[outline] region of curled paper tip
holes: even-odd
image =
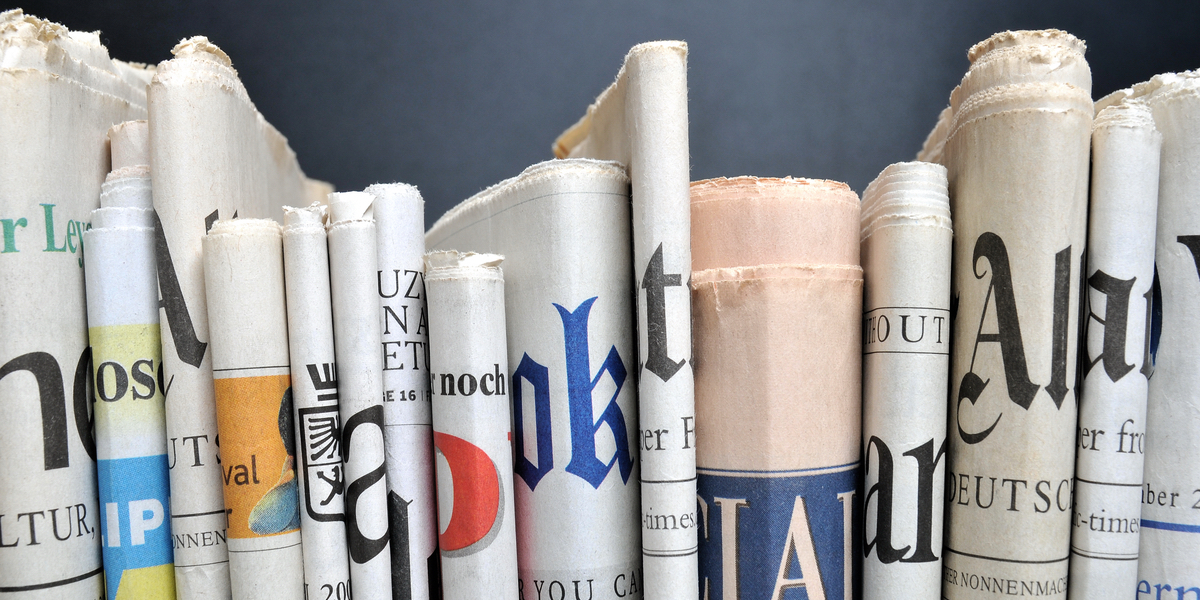
[[[1094,131],[1106,128],[1119,127],[1155,129],[1155,125],[1152,113],[1148,105],[1139,98],[1125,98],[1119,102],[1101,109],[1097,114],[1093,124]]]
[[[111,169],[116,171],[125,167],[139,165],[148,166],[150,162],[149,157],[149,129],[147,120],[137,120],[124,122],[109,128],[108,137],[110,142],[111,160]]]
[[[431,277],[435,271],[450,269],[498,269],[504,259],[502,255],[470,252],[460,252],[456,250],[431,251],[424,256],[427,272]]]
[[[171,51],[172,55],[179,58],[188,57],[194,57],[201,58],[215,62],[227,67],[232,67],[232,62],[228,55],[216,45],[210,42],[206,36],[195,36],[180,41]]]
[[[296,226],[311,225],[324,226],[327,218],[327,206],[318,202],[316,202],[306,207],[299,207],[283,206],[285,228]]]
[[[1044,30],[1026,30],[1006,31],[994,34],[987,39],[972,46],[968,52],[968,59],[973,63],[981,57],[995,50],[1019,46],[1059,46],[1073,50],[1082,54],[1086,51],[1086,45],[1084,41],[1065,31],[1054,29]]]
[[[373,194],[362,191],[336,192],[328,194],[329,216],[328,220],[331,227],[347,221],[373,220],[373,211],[375,198]]]
[[[398,182],[391,183],[377,183],[369,186],[363,191],[378,198],[410,198],[423,202],[419,189],[414,185]]]

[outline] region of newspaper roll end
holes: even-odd
[[[327,206],[315,201],[314,203],[306,207],[297,207],[283,206],[284,220],[284,227],[285,231],[294,227],[313,226],[319,226],[324,227],[327,220]]]
[[[502,255],[495,254],[468,252],[460,252],[456,250],[426,252],[424,259],[427,279],[440,276],[447,276],[449,271],[471,270],[483,272],[489,270],[499,272],[501,263],[504,259]]]
[[[149,172],[149,167],[145,165],[126,166],[109,173],[101,187],[100,207],[122,207],[153,208],[152,183]]]
[[[364,192],[370,194],[376,198],[381,200],[404,201],[413,201],[421,203],[422,207],[424,202],[419,190],[416,186],[404,183],[395,182],[393,183],[378,183],[367,187]]]
[[[195,36],[181,41],[171,50],[172,55],[179,58],[188,57],[200,58],[214,62],[226,67],[232,67],[232,62],[228,55],[216,45],[210,42],[206,36]]]
[[[329,217],[328,221],[331,228],[343,222],[365,220],[373,220],[373,212],[375,196],[371,193],[360,191],[353,192],[336,192],[328,195]]]
[[[149,165],[149,129],[147,120],[137,120],[120,123],[109,129],[108,138],[110,142],[111,162],[111,170],[116,171],[125,167],[140,165]]]
[[[1044,30],[1028,30],[1006,31],[994,34],[985,40],[974,45],[968,50],[968,58],[973,64],[992,51],[1020,46],[1057,46],[1066,48],[1082,54],[1086,51],[1086,42],[1065,31],[1054,29]]]
[[[90,218],[91,227],[85,235],[92,230],[116,228],[153,228],[153,209],[149,207],[123,206],[103,207],[92,211]]]
[[[225,219],[227,220],[217,220],[204,238],[206,248],[210,239],[225,235],[251,236],[256,235],[272,237],[281,237],[281,227],[276,221],[269,219]]]

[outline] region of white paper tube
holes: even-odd
[[[150,177],[141,174],[128,177],[109,177],[102,189],[101,204],[109,206],[92,212],[92,228],[82,236],[89,249],[85,257],[90,338],[94,368],[96,449],[105,575],[108,598],[119,599],[175,600],[172,542],[169,518],[169,493],[165,414],[161,389],[161,348],[159,332]]]
[[[105,135],[112,124],[145,117],[145,91],[128,84],[95,33],[71,32],[63,26],[12,10],[0,14],[0,120],[3,133],[0,145],[0,371],[0,587],[0,597],[27,600],[94,600],[104,594],[94,440],[91,427],[92,375],[85,296],[83,235],[110,167]]]
[[[1095,118],[1088,246],[1088,259],[1081,362],[1083,377],[1079,419],[1069,589],[1071,599],[1128,599],[1136,590],[1144,451],[1146,440],[1146,403],[1151,368],[1146,363],[1151,309],[1161,136],[1155,128],[1149,109],[1140,102],[1127,102],[1104,110]]]
[[[946,169],[940,165],[918,162],[892,164],[865,190],[862,204],[861,257],[864,281],[863,328],[863,455],[864,464],[863,598],[871,600],[939,597],[942,581],[941,554],[945,480],[946,421],[946,392],[949,378],[951,249],[953,236],[946,186]]]
[[[639,366],[636,378],[639,397],[642,551],[645,572],[644,591],[647,598],[689,600],[697,597],[697,530],[669,525],[683,519],[696,520],[696,447],[688,437],[695,426],[694,387],[691,359],[692,322],[690,298],[686,280],[692,269],[689,198],[689,154],[687,92],[687,44],[664,40],[632,47],[615,82],[589,107],[586,115],[555,142],[555,155],[613,160],[628,166],[632,191],[632,224]]]
[[[1200,198],[1200,82],[1196,72],[1161,75],[1131,90],[1134,97],[1145,97],[1163,140],[1159,174],[1155,261],[1157,274],[1148,350],[1153,372],[1149,384],[1138,572],[1136,596],[1186,598],[1200,593],[1200,490],[1200,402],[1195,391],[1200,382],[1200,316],[1196,309],[1200,291],[1200,212],[1197,208]]]
[[[602,600],[642,598],[639,514],[637,405],[634,384],[633,286],[628,181],[620,164],[584,159],[567,159],[539,163],[464,202],[441,218],[425,236],[429,248],[487,252],[505,255],[505,300],[514,427],[519,584],[523,597],[574,595]]]
[[[218,464],[217,425],[201,247],[202,238],[217,219],[281,216],[280,206],[301,204],[308,186],[285,139],[256,111],[226,53],[203,37],[182,40],[172,51],[174,58],[159,64],[149,89],[150,118],[148,123],[156,216],[157,255],[168,431],[168,451],[171,467],[171,515],[175,546],[176,580],[179,600],[230,600],[222,465]]]
[[[500,256],[444,251],[427,254],[427,282],[430,300],[430,368],[433,379],[433,434],[436,447],[442,588],[445,600],[468,600],[478,598],[518,600],[517,549],[514,506],[508,364],[505,327],[504,282]]]
[[[229,567],[232,595],[239,600],[274,599],[300,600],[304,598],[304,574],[301,544],[299,499],[295,469],[295,433],[292,401],[281,232],[278,223],[264,219],[240,219],[217,222],[203,240],[203,258],[218,425],[221,438],[220,456],[228,523]]]
[[[374,197],[364,192],[330,193],[328,239],[335,345],[338,362],[340,412],[343,430],[342,450],[345,464],[345,504],[350,573],[354,597],[359,600],[392,600],[392,579],[385,452],[380,310],[377,289],[378,267],[376,229],[371,213]]]
[[[331,300],[324,206],[316,205],[305,208],[284,207],[283,248],[293,404],[295,408],[296,446],[298,463],[295,468],[299,492],[306,598],[350,598],[350,588],[344,503],[344,471],[341,448],[341,433]]]
[[[855,521],[861,447],[862,271],[859,264],[859,206],[857,196],[843,183],[817,180],[740,177],[696,182],[691,188],[694,271],[691,275],[695,337],[698,483],[701,597],[710,599],[781,598],[799,594],[830,600],[854,599]]]
[[[957,302],[952,341],[945,551],[943,557],[943,596],[949,600],[1003,597],[1010,589],[1055,598],[1066,598],[1071,525],[1077,402],[1076,375],[1081,274],[1086,242],[1088,171],[1092,113],[1090,72],[1083,57],[1084,43],[1063,31],[1000,32],[969,51],[972,66],[950,99],[954,115],[944,150],[955,229],[953,295]]]
[[[365,190],[374,196],[373,213],[377,228],[378,290],[382,324],[383,397],[392,564],[393,598],[408,600],[426,600],[439,596],[436,587],[441,581],[437,571],[437,517],[434,484],[432,422],[430,403],[428,329],[424,283],[424,203],[417,188],[403,184],[376,184]]]

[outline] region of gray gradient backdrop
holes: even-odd
[[[206,35],[228,53],[258,108],[288,138],[308,176],[331,181],[340,190],[356,190],[375,182],[402,181],[418,185],[427,200],[427,225],[459,201],[537,161],[551,158],[550,144],[611,81],[630,45],[655,39],[683,39],[689,43],[690,132],[692,179],[728,175],[799,176],[843,180],[858,192],[888,163],[912,159],[967,66],[966,49],[992,33],[1003,29],[1061,28],[1087,40],[1096,98],[1161,72],[1200,67],[1200,2],[1066,1],[1046,0],[959,2],[944,0],[891,2],[750,0],[736,2],[632,0],[551,2],[437,1],[249,2],[210,0],[181,3],[130,0],[84,1],[26,2],[25,11],[79,29],[100,31],[114,58],[154,63],[167,59],[174,43],[185,36]]]

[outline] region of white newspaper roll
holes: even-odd
[[[114,123],[145,117],[145,91],[126,82],[120,74],[131,68],[111,59],[96,33],[70,32],[65,27],[11,10],[0,15],[0,184],[0,498],[0,598],[90,600],[104,596],[94,440],[91,427],[92,375],[85,302],[82,236],[110,165],[105,134]]]
[[[1148,359],[1151,308],[1161,135],[1157,132],[1149,109],[1142,102],[1130,101],[1100,111],[1094,123],[1087,276],[1081,363],[1083,378],[1079,417],[1069,595],[1073,599],[1126,599],[1133,595],[1138,581],[1138,556],[1144,452],[1146,440],[1146,402],[1151,371]]]
[[[200,240],[218,218],[281,216],[281,206],[303,204],[308,185],[285,139],[255,109],[226,54],[202,36],[182,41],[172,51],[174,58],[160,64],[149,88],[151,163],[154,167],[153,192],[157,219],[157,255],[168,431],[168,451],[171,467],[171,525],[175,540],[176,581],[180,600],[228,600],[230,596],[226,542],[226,519],[222,495],[223,468],[217,463],[217,425]]]
[[[378,290],[382,321],[383,395],[389,511],[391,540],[393,598],[410,600],[426,600],[437,597],[436,588],[432,594],[429,586],[441,583],[437,571],[437,518],[434,482],[432,424],[428,359],[428,325],[424,284],[424,203],[417,188],[403,184],[378,184],[366,188],[374,197],[374,216],[377,230]]]
[[[954,116],[944,151],[955,227],[953,293],[958,302],[953,329],[943,595],[950,600],[1002,597],[1010,592],[1066,598],[1071,525],[1077,411],[1076,378],[1081,273],[1086,241],[1088,174],[1092,113],[1090,72],[1083,56],[1084,42],[1060,30],[999,33],[970,49],[972,66],[950,98]]]
[[[864,281],[863,328],[863,448],[864,467],[863,598],[871,599],[939,598],[942,580],[941,553],[946,441],[946,393],[949,377],[951,252],[953,237],[944,166],[912,161],[890,165],[865,189],[862,205],[861,256]]]
[[[203,241],[205,286],[212,348],[212,358],[218,427],[221,438],[220,456],[228,523],[229,572],[233,597],[239,600],[300,600],[304,598],[304,572],[301,546],[299,498],[295,470],[295,445],[281,233],[278,223],[265,219],[218,220]]]
[[[1136,593],[1140,597],[1188,598],[1200,593],[1200,467],[1200,400],[1195,393],[1200,380],[1200,314],[1196,309],[1200,291],[1200,161],[1200,78],[1196,72],[1158,75],[1149,82],[1134,87],[1130,95],[1145,97],[1162,138],[1155,255],[1157,275],[1149,348],[1153,374],[1149,386],[1138,577]]]
[[[353,596],[359,600],[392,600],[392,579],[385,452],[380,306],[377,291],[378,269],[376,227],[371,213],[374,197],[364,192],[330,193],[328,236],[333,317],[336,349],[345,477],[345,507]]]
[[[95,425],[102,540],[108,598],[175,600],[172,542],[168,512],[169,494],[165,414],[160,384],[161,362],[151,185],[148,168],[143,165],[113,171],[102,188],[101,208],[91,213],[92,228],[84,233],[89,329],[95,376]],[[114,138],[113,149],[120,147]]]
[[[635,45],[630,51],[614,83],[589,107],[585,116],[555,141],[555,155],[613,160],[628,166],[632,191],[632,224],[639,366],[636,378],[639,398],[642,548],[645,575],[644,587],[647,598],[689,600],[697,597],[697,533],[694,527],[680,527],[681,522],[696,522],[696,477],[694,383],[691,361],[692,315],[687,280],[692,269],[689,199],[689,154],[687,92],[687,46],[684,42],[666,41]]]
[[[633,384],[634,352],[629,190],[625,172],[618,164],[584,159],[544,161],[472,197],[439,219],[425,236],[428,248],[497,253],[505,256],[505,304],[514,417],[515,488],[520,579],[519,588],[525,598],[578,594],[598,600],[642,598],[637,452],[638,438],[636,393]]]
[[[299,464],[295,468],[299,489],[306,598],[350,598],[349,573],[344,505],[344,471],[341,448],[341,433],[325,220],[326,207],[314,205],[306,208],[284,207],[283,249],[293,403]]]
[[[504,281],[500,256],[446,251],[427,254],[427,282],[430,295],[430,369],[434,378],[432,403],[437,465],[438,512],[440,519],[442,589],[446,600],[470,600],[480,598],[515,600],[519,599],[513,481],[508,366],[505,325]]]

